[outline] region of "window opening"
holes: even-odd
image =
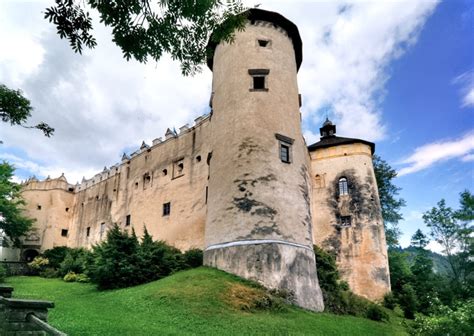
[[[68,233],[68,230],[66,229],[62,229],[61,232],[61,236],[63,237],[67,237]]]
[[[184,175],[184,159],[182,159],[175,161],[173,164],[173,178],[176,178]]]
[[[68,212],[69,210],[68,206],[67,208],[66,206],[65,211]]]
[[[87,227],[86,232],[86,237],[89,237],[90,235],[90,227]]]
[[[169,216],[170,214],[171,205],[170,202],[168,202],[163,204],[163,216]]]
[[[166,176],[167,174],[167,169],[163,169],[162,174],[163,172],[163,176]]]
[[[198,162],[201,162],[201,157],[199,154],[196,158],[197,163]]]
[[[261,47],[265,47],[269,46],[270,41],[268,40],[259,39],[258,42],[259,46]]]
[[[252,76],[252,87],[249,91],[268,91],[268,89],[266,86],[266,81],[267,83],[266,77],[269,73],[269,69],[249,69],[248,71],[250,76]]]
[[[253,89],[256,90],[260,90],[265,89],[265,77],[261,76],[257,76],[253,77]]]
[[[42,206],[41,205],[37,205],[37,210],[41,210],[42,208]]]
[[[281,161],[286,163],[290,163],[290,154],[289,156],[290,150],[290,146],[286,144],[281,143],[280,146],[280,155]]]
[[[351,216],[341,216],[340,219],[340,225],[343,227],[351,226]]]
[[[348,195],[348,186],[347,179],[344,177],[343,177],[339,179],[339,195]]]
[[[101,222],[100,229],[100,238],[102,238],[103,234],[105,231],[105,222],[103,222],[102,224]]]
[[[131,222],[131,215],[127,215],[126,218],[125,226],[130,226]]]
[[[205,197],[205,204],[207,204],[208,198],[208,186],[206,186]]]

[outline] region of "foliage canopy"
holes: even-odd
[[[0,231],[3,231],[3,245],[6,246],[12,245],[16,247],[21,246],[20,237],[26,234],[29,230],[34,220],[26,217],[22,214],[22,210],[25,203],[21,195],[21,186],[11,180],[13,176],[14,167],[4,161],[5,162],[0,163]]]
[[[27,128],[32,128],[41,130],[45,136],[49,137],[54,133],[54,129],[44,122],[41,122],[33,126],[26,125],[26,121],[31,115],[33,108],[29,100],[23,96],[22,90],[13,90],[2,84],[0,84],[0,117],[3,122],[10,123],[11,126],[18,125]]]
[[[56,5],[46,9],[44,17],[54,24],[60,37],[68,39],[71,46],[75,52],[82,53],[83,47],[94,48],[97,44],[96,40],[92,34],[93,26],[91,16],[86,9],[87,5],[92,9],[97,11],[103,24],[112,28],[113,42],[121,48],[124,56],[127,60],[134,59],[140,62],[145,62],[149,59],[157,61],[166,53],[171,55],[172,59],[179,61],[183,75],[191,75],[199,71],[207,56],[207,42],[212,33],[212,39],[216,41],[232,41],[234,29],[243,29],[245,16],[241,14],[244,8],[240,0],[228,0],[224,2],[220,0],[159,0],[155,1],[148,0],[106,1],[96,0],[55,0]]]

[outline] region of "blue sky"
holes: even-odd
[[[445,1],[440,4],[424,26],[416,44],[402,57],[392,63],[390,67],[391,77],[386,86],[387,94],[383,103],[384,119],[390,130],[390,138],[377,144],[377,152],[395,168],[403,167],[399,162],[410,156],[415,148],[431,143],[445,143],[458,140],[473,130],[474,124],[474,104],[462,106],[466,88],[473,89],[474,85],[474,5],[473,1]],[[423,170],[396,178],[395,183],[403,189],[400,194],[407,202],[407,207],[403,210],[405,219],[399,226],[405,234],[402,240],[402,244],[408,244],[410,236],[419,227],[425,230],[421,217],[422,213],[436,204],[441,198],[445,198],[450,206],[458,208],[459,194],[464,188],[474,192],[474,160],[462,161],[460,156],[436,163]],[[471,78],[464,81],[455,79],[470,72]]]
[[[318,140],[318,130],[327,114],[337,125],[338,135],[362,138],[376,143],[376,152],[401,173],[394,183],[402,188],[400,196],[408,202],[403,211],[405,219],[399,224],[403,232],[402,245],[406,246],[412,233],[419,227],[424,228],[421,215],[443,197],[452,207],[457,207],[459,193],[466,188],[473,191],[474,129],[474,2],[465,0],[333,1],[244,1],[249,7],[261,2],[261,8],[280,12],[298,25],[303,41],[303,63],[298,76],[299,87],[303,97],[303,131],[308,144]],[[123,151],[132,152],[145,140],[149,145],[154,138],[163,136],[168,127],[177,129],[186,123],[192,125],[195,118],[207,112],[213,74],[206,69],[192,78],[181,77],[178,63],[165,56],[159,63],[140,64],[134,61],[126,62],[118,48],[112,43],[109,29],[102,27],[94,17],[98,47],[78,55],[73,53],[65,40],[59,39],[54,28],[43,17],[43,9],[52,4],[52,0],[22,1],[6,0],[0,2],[0,81],[10,87],[22,89],[35,108],[31,122],[46,121],[57,129],[53,138],[47,138],[34,131],[0,125],[0,138],[5,142],[0,148],[0,158],[16,164],[18,181],[35,175],[41,178],[58,176],[64,172],[71,183],[92,177],[104,167],[119,162]]]

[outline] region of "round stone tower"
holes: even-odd
[[[279,14],[254,8],[248,11],[248,22],[244,31],[236,32],[233,43],[222,43],[210,46],[215,50],[207,62],[213,73],[212,119],[213,151],[207,159],[210,166],[204,260],[205,264],[261,283],[267,287],[291,292],[299,306],[316,311],[323,311],[323,301],[317,277],[312,235],[312,220],[310,206],[309,154],[301,131],[300,101],[297,83],[297,73],[302,60],[302,43],[297,27],[291,22]]]

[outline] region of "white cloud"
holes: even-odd
[[[464,161],[469,161],[473,158],[474,144],[474,132],[471,132],[464,135],[462,138],[454,140],[446,140],[424,145],[415,149],[414,153],[407,158],[401,161],[401,164],[409,165],[399,170],[398,175],[401,176],[417,172],[428,168],[437,163],[456,158],[460,158]]]
[[[141,64],[134,61],[126,62],[118,48],[111,41],[110,29],[104,28],[96,19],[94,32],[99,46],[93,50],[86,50],[82,56],[73,53],[66,40],[60,40],[53,26],[43,19],[42,11],[51,1],[30,3],[8,1],[0,3],[0,77],[2,82],[14,88],[22,88],[35,108],[31,122],[46,121],[57,130],[52,138],[46,138],[38,131],[0,125],[1,138],[5,143],[0,150],[7,153],[20,149],[27,153],[20,164],[33,163],[39,167],[31,167],[31,172],[41,176],[57,176],[63,171],[72,182],[119,161],[123,149],[138,147],[143,139],[149,143],[155,138],[163,135],[167,127],[178,127],[207,112],[212,76],[209,70],[191,78],[182,77],[177,63],[165,56],[159,63]],[[341,135],[359,137],[374,141],[385,138],[386,131],[379,106],[387,79],[390,62],[397,58],[414,43],[425,21],[436,7],[437,1],[364,2],[359,0],[349,5],[345,2],[263,1],[262,8],[279,12],[297,24],[303,39],[304,61],[298,77],[304,104],[302,111],[307,124],[319,125],[324,117],[320,112],[323,108],[330,108]],[[318,139],[318,127],[304,130],[309,144]],[[250,7],[256,2],[247,1]]]
[[[454,78],[453,83],[461,86],[460,92],[462,96],[461,107],[474,107],[474,70],[469,70],[458,76]]]

